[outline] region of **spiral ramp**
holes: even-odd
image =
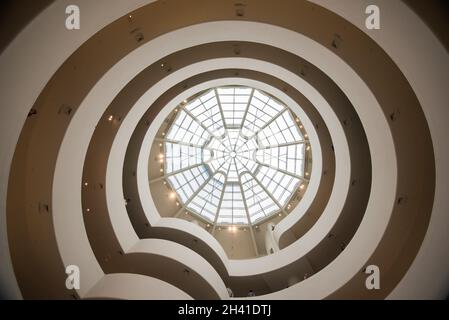
[[[398,1],[256,0],[232,1],[118,0],[74,1],[56,0],[35,4],[19,19],[12,19],[23,11],[13,6],[10,12],[11,34],[3,36],[0,60],[1,80],[1,256],[0,281],[1,297],[11,299],[252,299],[446,299],[449,289],[449,182],[449,107],[449,63],[444,14],[438,2]],[[188,212],[168,194],[164,171],[156,160],[169,125],[168,120],[182,103],[211,88],[225,88],[231,86],[255,88],[285,103],[300,118],[311,147],[307,187],[289,210],[283,209],[276,217],[255,222],[248,217],[248,225],[232,233],[225,227],[212,227],[202,218]],[[80,30],[66,30],[65,7],[75,4],[80,8],[81,24]],[[366,8],[374,2],[380,9],[381,29],[366,29]],[[66,266],[79,266],[81,286],[73,291],[66,287]],[[380,270],[380,289],[366,289],[367,267],[374,265]],[[269,252],[265,241],[269,233],[276,250]]]

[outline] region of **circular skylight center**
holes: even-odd
[[[165,177],[185,209],[196,214],[210,223],[217,225],[252,225],[278,213],[285,214],[290,207],[290,200],[304,191],[308,179],[304,178],[305,166],[305,157],[308,141],[299,120],[288,107],[262,91],[246,87],[235,86],[210,89],[181,104],[164,138]]]

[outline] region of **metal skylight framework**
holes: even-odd
[[[304,173],[306,142],[290,109],[264,92],[248,87],[232,86],[211,89],[181,106],[164,139],[165,157],[165,174],[167,180],[185,208],[216,225],[252,225],[283,210],[304,179]]]

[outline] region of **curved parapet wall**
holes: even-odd
[[[260,299],[323,299],[444,298],[449,288],[447,232],[449,200],[445,196],[448,181],[447,92],[443,85],[449,82],[448,52],[415,12],[400,1],[376,1],[382,12],[381,29],[369,30],[365,25],[367,1],[282,1],[246,1],[243,8],[228,0],[213,2],[204,0],[174,1],[78,1],[83,17],[81,30],[67,31],[59,15],[69,3],[62,0],[45,7],[0,54],[2,109],[0,118],[2,146],[1,176],[1,254],[0,283],[2,296],[10,298],[229,299],[227,287],[239,298],[253,290]],[[159,179],[160,174],[150,162],[158,151],[153,142],[160,138],[164,121],[180,102],[204,89],[224,85],[246,85],[263,90],[287,103],[301,119],[310,139],[313,164],[309,184],[298,205],[282,219],[262,223],[252,230],[255,254],[264,250],[266,236],[280,249],[256,258],[235,260],[229,258],[213,234],[202,223],[178,214],[179,209],[167,200],[162,184],[150,184],[149,178]],[[371,264],[381,269],[382,287],[378,290],[366,290],[364,269]],[[84,284],[77,290],[66,289],[67,265],[78,265]],[[426,49],[426,56],[413,48],[412,42]],[[221,242],[229,235],[220,231]],[[184,12],[174,19],[172,12]],[[167,202],[159,206],[154,198]]]

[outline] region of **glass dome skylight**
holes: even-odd
[[[280,212],[284,212],[291,197],[303,183],[306,141],[298,126],[299,119],[286,106],[262,91],[246,87],[235,86],[210,89],[189,101],[185,101],[177,110],[177,114],[164,139],[165,159],[165,177],[185,208],[207,220],[209,223],[221,225],[251,225]]]

